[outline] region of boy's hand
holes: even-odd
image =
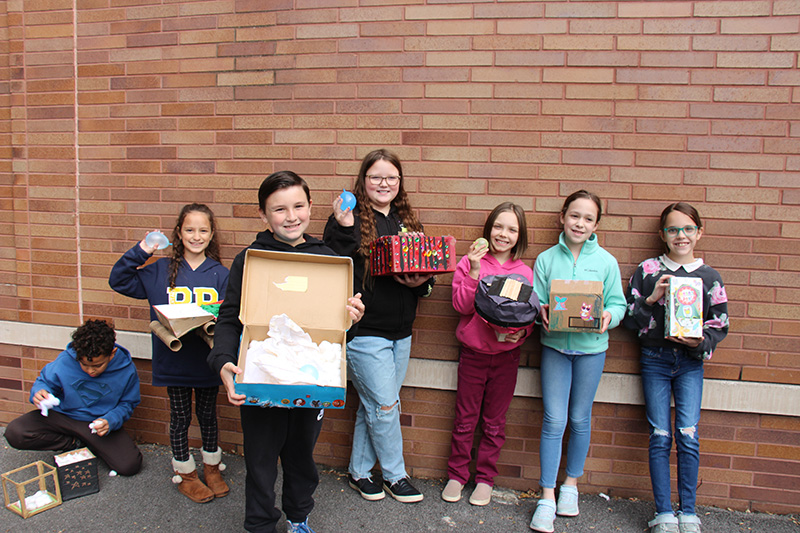
[[[39,389],[34,395],[32,399],[32,403],[34,404],[37,409],[41,409],[40,402],[46,399],[51,396],[49,392],[44,389]]]
[[[357,293],[356,295],[352,297],[347,300],[348,303],[346,307],[349,313],[353,323],[357,323],[363,317],[365,310],[365,306],[361,299],[361,293]]]
[[[107,419],[99,418],[94,420],[91,424],[92,428],[93,428],[97,435],[101,437],[105,435],[109,432],[109,425]]]
[[[238,375],[242,373],[242,369],[231,362],[227,362],[220,370],[220,376],[227,394],[229,403],[238,406],[243,405],[247,396],[243,394],[238,394],[235,392],[234,381],[234,374]]]

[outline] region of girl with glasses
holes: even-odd
[[[399,502],[409,503],[421,501],[424,497],[409,481],[403,458],[403,440],[400,424],[400,405],[399,392],[405,377],[410,356],[412,328],[419,298],[430,295],[433,284],[432,275],[369,276],[369,246],[378,237],[397,234],[403,231],[422,232],[422,225],[412,210],[403,186],[402,166],[396,155],[384,149],[369,152],[362,161],[353,191],[357,201],[356,208],[342,210],[342,199],[338,196],[324,232],[323,241],[340,255],[353,257],[354,266],[354,289],[362,294],[366,310],[353,339],[347,345],[348,373],[359,395],[360,403],[356,416],[349,470],[349,485],[364,498],[371,501],[383,499],[386,491]],[[380,461],[383,485],[372,481],[371,474],[376,461]]]
[[[726,292],[719,273],[695,256],[694,249],[703,234],[703,225],[698,211],[689,204],[681,202],[668,205],[661,214],[659,236],[666,246],[666,253],[656,258],[647,259],[639,265],[630,281],[627,293],[628,309],[623,325],[637,332],[641,346],[641,372],[647,418],[650,426],[649,467],[656,508],[656,518],[649,523],[650,533],[700,533],[700,523],[695,507],[699,462],[698,422],[700,417],[703,382],[703,363],[710,359],[716,346],[727,334],[729,324]],[[693,277],[702,279],[703,334],[701,338],[665,337],[665,303],[671,277]],[[677,451],[677,483],[679,500],[678,515],[674,514],[670,497],[670,452],[674,435]],[[670,401],[674,398],[675,422],[673,431]]]

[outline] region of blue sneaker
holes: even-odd
[[[536,509],[531,521],[530,526],[532,530],[544,533],[554,533],[554,523],[556,511],[556,505],[555,501],[547,499],[539,499]]]
[[[557,503],[556,514],[560,516],[573,517],[579,515],[578,500],[578,492],[577,487],[565,485],[562,484],[560,489]]]
[[[315,533],[308,525],[308,517],[302,522],[297,523],[287,520],[287,533]]]

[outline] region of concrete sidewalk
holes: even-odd
[[[225,476],[232,488],[229,495],[206,504],[194,504],[181,495],[170,479],[170,450],[165,446],[143,445],[144,467],[138,475],[129,478],[108,476],[108,469],[103,462],[99,463],[100,492],[69,501],[25,520],[9,510],[0,510],[0,532],[33,533],[99,531],[124,532],[150,531],[183,533],[191,531],[243,532],[245,471],[243,457],[224,455],[224,461],[228,466]],[[446,503],[439,497],[444,484],[440,481],[415,480],[415,485],[425,494],[425,500],[417,504],[400,504],[389,497],[377,502],[368,502],[347,486],[345,473],[320,467],[321,481],[315,495],[316,506],[308,522],[318,533],[437,532],[531,532],[528,526],[535,504],[535,499],[525,498],[515,491],[497,490],[491,505],[484,507],[473,507],[465,499],[455,504]],[[582,495],[580,501],[581,515],[572,519],[558,518],[555,531],[574,533],[643,533],[653,512],[652,502],[612,499],[608,501],[597,495]],[[737,512],[704,507],[699,509],[704,533],[758,532],[769,533],[800,533],[799,517]],[[5,472],[40,459],[53,465],[53,452],[27,452],[14,450],[2,439],[0,443],[0,472]],[[285,523],[281,523],[278,531],[285,532]],[[472,489],[468,485],[465,495]]]

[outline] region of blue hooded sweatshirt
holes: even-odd
[[[118,430],[131,417],[133,410],[140,402],[139,378],[129,352],[122,346],[115,344],[117,350],[103,373],[93,378],[81,369],[71,342],[64,351],[53,361],[44,367],[32,387],[30,395],[31,403],[36,392],[43,389],[60,399],[61,404],[52,409],[75,420],[90,422],[100,417],[108,421],[110,431]]]
[[[224,299],[230,270],[209,257],[194,271],[185,261],[179,266],[174,289],[168,290],[168,278],[169,258],[161,258],[150,264],[143,266],[150,257],[137,243],[121,257],[113,267],[109,279],[109,285],[115,291],[132,298],[147,299],[150,305],[150,320],[157,320],[153,305],[173,303],[210,303]],[[175,353],[157,337],[152,334],[152,384],[156,386],[213,387],[221,384],[219,374],[212,371],[205,362],[210,350],[207,344],[192,331],[181,337],[182,349]]]

